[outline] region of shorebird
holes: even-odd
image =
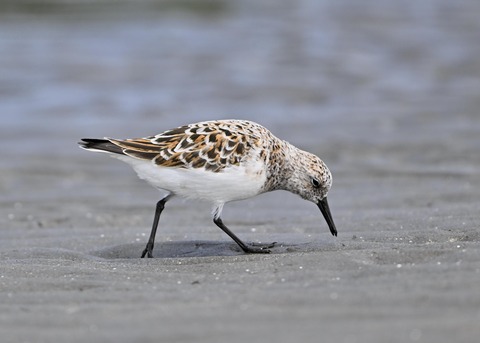
[[[275,243],[262,245],[244,243],[223,223],[221,216],[224,205],[231,201],[246,199],[262,193],[278,190],[286,190],[316,204],[325,218],[332,235],[337,236],[337,231],[329,207],[327,196],[332,184],[332,175],[324,162],[318,157],[274,136],[268,129],[254,122],[243,120],[217,120],[189,124],[152,136],[141,138],[120,140],[111,138],[99,139],[84,138],[78,145],[87,150],[104,152],[131,165],[140,178],[166,193],[157,203],[150,238],[140,257],[153,257],[153,251],[159,219],[167,201],[176,196],[210,202],[213,208],[212,213],[214,223],[235,241],[245,253],[269,253]]]

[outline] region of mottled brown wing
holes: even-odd
[[[206,122],[185,126],[170,130],[158,135],[144,138],[122,140],[110,139],[111,142],[123,149],[124,154],[138,159],[151,160],[159,166],[185,168],[202,168],[214,172],[219,172],[230,166],[239,165],[247,156],[251,148],[256,145],[258,137],[254,137],[240,125],[229,125],[224,122]]]

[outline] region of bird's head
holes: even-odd
[[[296,158],[295,168],[289,181],[290,191],[297,194],[304,199],[315,203],[321,211],[328,225],[332,235],[336,236],[337,232],[329,207],[327,200],[327,196],[332,184],[332,176],[330,171],[326,165],[321,159],[314,155],[300,150],[298,158]]]

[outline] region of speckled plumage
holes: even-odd
[[[104,139],[83,139],[80,145],[86,149],[106,152],[130,164],[136,171],[140,178],[144,179],[157,188],[165,190],[167,194],[159,203],[163,201],[163,205],[174,195],[210,201],[213,205],[214,221],[247,252],[269,252],[267,248],[257,249],[246,246],[223,225],[220,218],[223,206],[226,202],[243,199],[274,190],[287,190],[317,204],[327,220],[332,234],[336,235],[336,230],[328,208],[326,197],[332,183],[331,174],[324,162],[314,155],[299,149],[273,135],[269,130],[254,122],[241,120],[218,120],[185,125],[156,135],[143,138],[121,140],[108,138]],[[150,258],[156,229],[152,228],[151,247],[147,246],[147,252]]]
[[[200,168],[214,172],[219,172],[232,166],[238,166],[252,156],[256,149],[264,149],[267,135],[271,135],[269,131],[257,124],[244,121],[232,121],[218,121],[204,122],[182,126],[178,128],[166,131],[158,135],[137,139],[118,140],[110,139],[111,142],[124,149],[124,154],[137,158],[151,160],[159,166],[186,168]],[[266,159],[265,153],[259,158]]]

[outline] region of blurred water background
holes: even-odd
[[[338,152],[346,144],[354,150],[359,146],[380,148],[393,144],[400,149],[408,147],[408,141],[429,145],[438,153],[454,139],[459,154],[474,154],[457,130],[478,131],[478,109],[480,105],[480,3],[474,0],[376,1],[333,0],[271,1],[191,0],[92,1],[82,0],[2,0],[0,4],[0,103],[2,155],[11,157],[26,153],[37,154],[48,149],[51,154],[70,154],[79,136],[142,136],[193,121],[232,117],[256,120],[301,146],[315,146],[320,154],[322,145],[335,146]],[[340,158],[332,149],[330,159]],[[477,137],[475,150],[480,144]]]

